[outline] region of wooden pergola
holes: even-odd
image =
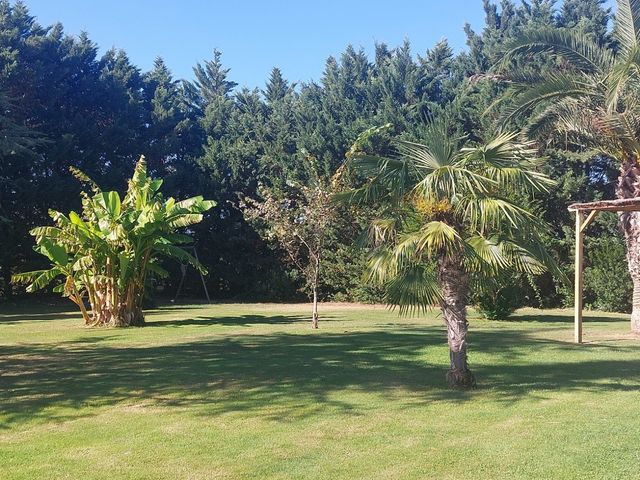
[[[574,339],[575,343],[582,343],[583,303],[583,295],[584,239],[585,231],[594,219],[598,212],[603,211],[619,212],[640,211],[640,198],[631,198],[629,199],[606,200],[587,203],[578,203],[570,205],[568,209],[576,213],[575,235],[576,239],[575,248],[575,276],[574,325]]]

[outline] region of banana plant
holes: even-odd
[[[82,192],[82,210],[80,214],[72,211],[67,215],[52,209],[49,213],[55,225],[34,228],[31,232],[36,242],[35,250],[48,257],[52,268],[13,275],[13,282],[27,284],[27,291],[32,292],[46,287],[53,282],[58,282],[54,289],[78,304],[86,325],[119,326],[143,325],[144,321],[142,306],[146,278],[150,270],[161,277],[168,274],[157,262],[162,257],[173,258],[190,264],[205,274],[207,270],[191,255],[179,246],[191,242],[191,237],[178,233],[179,229],[201,222],[204,213],[215,206],[215,202],[206,200],[199,196],[180,201],[170,198],[165,199],[160,192],[162,180],[148,177],[145,159],[142,155],[136,166],[124,199],[115,191],[104,192],[89,177],[74,169],[74,176],[91,187],[92,193]],[[90,304],[90,312],[85,306],[85,300]]]

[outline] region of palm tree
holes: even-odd
[[[619,174],[615,192],[618,199],[640,198],[640,0],[618,0],[614,32],[615,48],[600,45],[587,35],[576,30],[544,29],[524,34],[507,47],[501,65],[510,86],[499,102],[507,105],[505,120],[525,115],[530,118],[526,132],[529,138],[538,140],[542,146],[554,144],[564,147],[584,150],[592,149],[613,159],[619,164]],[[633,283],[633,306],[631,318],[631,329],[640,333],[640,212],[623,212],[619,217],[627,248],[628,267]],[[540,53],[549,54],[558,61],[556,72],[543,76],[527,67],[527,60]]]
[[[399,306],[401,313],[424,310],[439,304],[446,325],[451,367],[446,377],[450,386],[466,388],[476,384],[467,362],[467,335],[468,325],[466,311],[472,281],[493,276],[506,269],[535,274],[541,273],[551,262],[537,241],[540,223],[533,214],[510,199],[523,192],[532,193],[545,190],[553,182],[534,170],[531,159],[534,153],[527,144],[519,143],[513,133],[501,134],[485,145],[472,146],[463,139],[452,137],[447,120],[437,120],[430,124],[423,136],[424,144],[398,140],[392,142],[394,155],[380,156],[363,153],[362,146],[381,129],[371,129],[359,139],[351,150],[345,171],[353,171],[366,179],[362,187],[350,190],[341,195],[345,201],[375,205],[382,216],[373,220],[368,230],[368,236],[372,250],[368,271],[369,278],[385,285],[389,304]]]

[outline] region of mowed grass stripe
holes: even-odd
[[[479,389],[468,392],[447,390],[444,380],[448,357],[442,320],[435,314],[419,318],[403,318],[381,306],[322,305],[320,331],[309,329],[307,305],[238,304],[163,308],[148,312],[148,328],[85,330],[75,314],[22,309],[0,312],[0,478],[380,478],[636,478],[639,458],[640,422],[635,422],[640,375],[640,341],[629,334],[625,316],[590,312],[585,327],[587,345],[572,345],[571,312],[524,310],[508,321],[491,322],[471,317],[470,362],[479,379]]]

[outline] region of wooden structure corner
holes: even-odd
[[[569,211],[574,211],[576,215],[575,230],[575,269],[574,292],[574,342],[580,344],[583,340],[583,281],[584,259],[584,238],[586,230],[595,218],[598,212],[603,211],[619,212],[640,211],[640,198],[630,198],[628,199],[607,200],[585,203],[579,203],[573,204],[568,207]]]

